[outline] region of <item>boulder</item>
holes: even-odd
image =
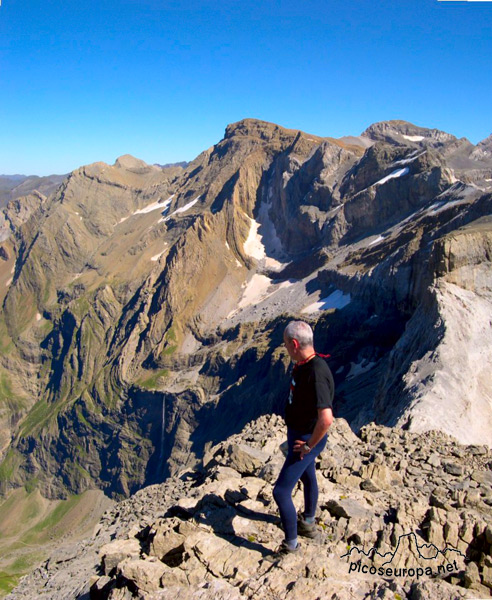
[[[116,540],[105,545],[100,548],[99,553],[102,559],[103,568],[105,575],[110,575],[117,565],[126,559],[139,559],[141,552],[141,546],[139,541],[134,538],[123,540]]]
[[[356,500],[349,498],[344,498],[337,500],[330,500],[321,508],[326,508],[332,515],[339,518],[342,517],[347,519],[356,518],[370,518],[373,513],[359,502]]]
[[[227,449],[227,456],[226,460],[228,465],[243,475],[254,475],[259,469],[263,467],[270,457],[268,454],[246,444],[230,444]]]
[[[144,592],[151,592],[161,588],[161,579],[166,572],[169,572],[170,568],[155,558],[141,559],[135,559],[129,558],[118,564],[118,574],[131,582],[140,590]]]

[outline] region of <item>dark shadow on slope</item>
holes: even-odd
[[[235,503],[228,503],[221,497],[213,493],[209,493],[202,497],[193,508],[177,511],[172,506],[163,517],[176,517],[186,520],[192,518],[197,523],[211,527],[213,534],[235,546],[258,552],[264,557],[271,554],[271,550],[256,541],[244,538],[236,534],[232,523],[234,518],[238,516],[252,520],[266,523],[279,524],[279,518],[267,512],[263,513],[243,508]]]
[[[65,369],[64,363],[70,349],[77,324],[75,318],[69,311],[65,311],[62,315],[59,323],[41,344],[41,348],[49,350],[52,356],[51,365],[51,376],[47,385],[47,389],[53,397],[59,392],[61,382]]]

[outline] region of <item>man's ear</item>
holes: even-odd
[[[298,340],[294,338],[292,341],[292,343],[295,349],[297,350],[299,348],[299,344]]]

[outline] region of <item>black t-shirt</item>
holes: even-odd
[[[325,360],[318,356],[314,356],[311,360],[293,369],[289,396],[286,406],[285,420],[288,427],[303,433],[312,433],[318,418],[318,409],[325,408],[332,408],[334,393],[334,382],[332,374]]]

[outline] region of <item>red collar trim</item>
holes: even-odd
[[[298,362],[294,365],[294,369],[295,369],[305,364],[311,360],[314,356],[319,356],[322,358],[328,358],[332,355],[328,354],[323,354],[315,352],[304,360]]]

